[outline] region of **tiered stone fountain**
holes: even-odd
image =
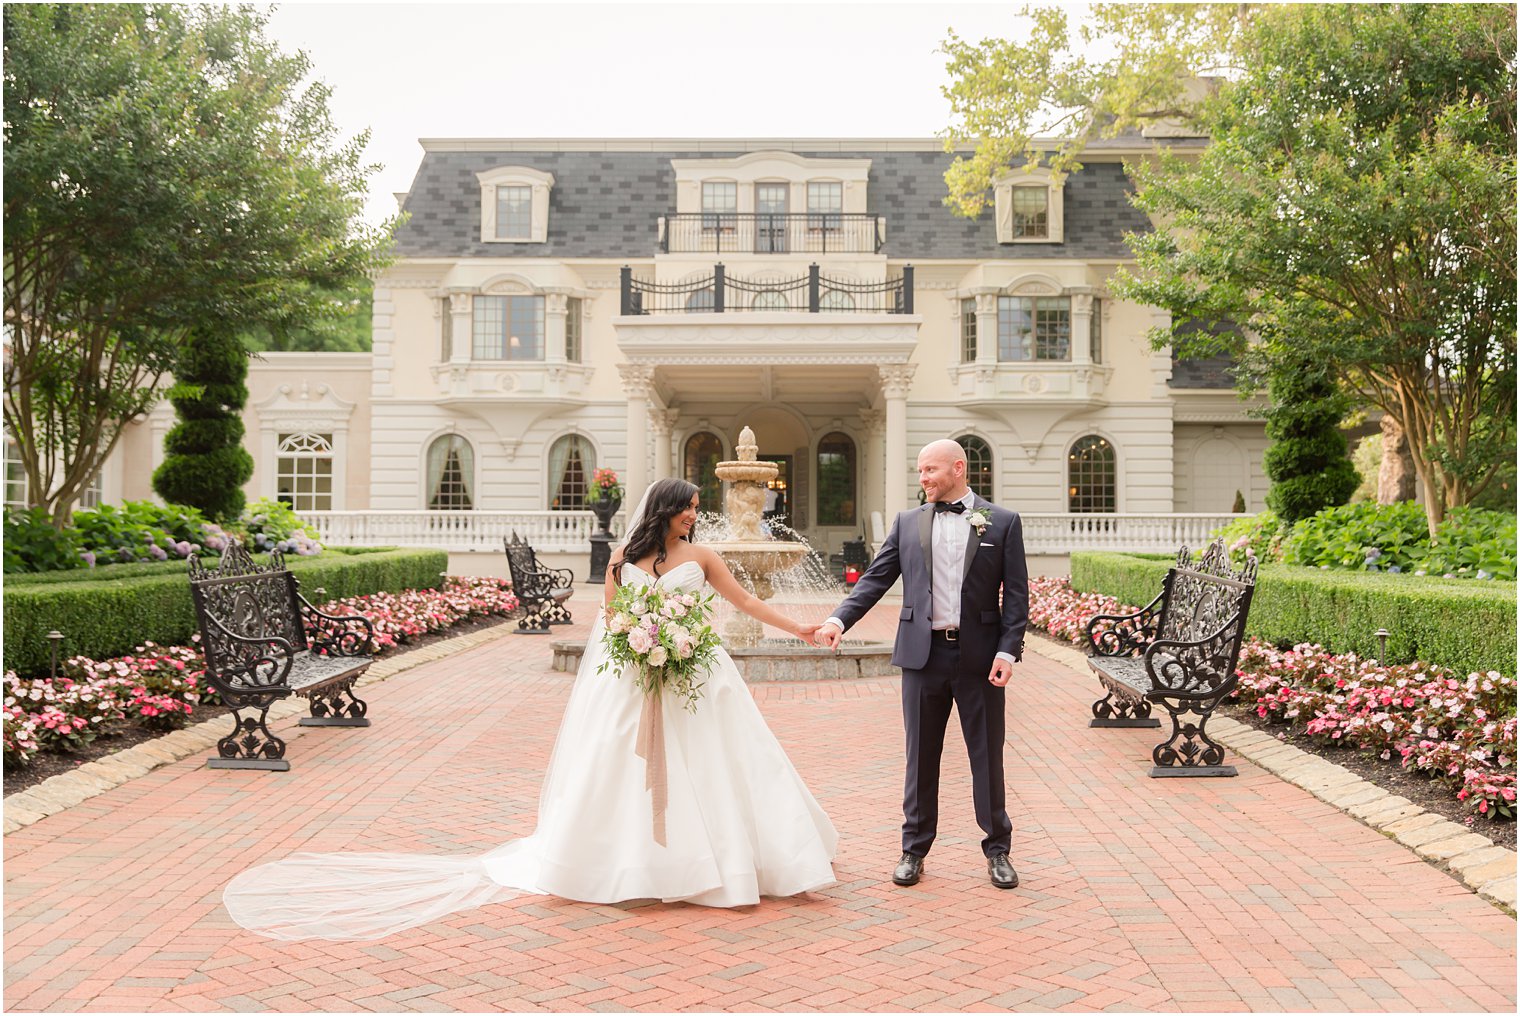
[[[760,529],[768,483],[778,475],[777,463],[757,461],[758,448],[752,431],[747,425],[741,431],[736,449],[739,459],[717,463],[715,474],[730,485],[725,500],[725,510],[731,529],[730,538],[711,544],[759,600],[770,600],[774,594],[771,577],[796,566],[810,550],[805,543],[772,539]],[[742,612],[736,611],[725,632],[725,641],[731,649],[753,648],[760,643],[763,625]]]
[[[717,464],[716,474],[730,486],[724,502],[728,536],[707,544],[723,557],[738,578],[761,600],[770,600],[775,594],[773,578],[798,566],[812,550],[805,542],[774,540],[761,529],[768,482],[778,475],[777,463],[758,461],[758,448],[751,428],[742,428],[736,448],[738,459]],[[763,625],[735,609],[724,631],[725,644],[745,679],[752,681],[781,680],[820,680],[897,675],[890,663],[890,643],[846,641],[837,652],[812,647],[793,639],[762,639]],[[580,641],[557,641],[552,644],[555,670],[574,672],[578,669],[586,644]],[[825,581],[824,587],[806,593],[808,615],[822,621],[824,611],[836,604],[839,590]]]

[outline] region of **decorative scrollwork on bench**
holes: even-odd
[[[1257,561],[1250,557],[1239,570],[1232,567],[1223,542],[1217,539],[1195,564],[1185,545],[1163,581],[1161,593],[1148,607],[1130,616],[1095,616],[1088,624],[1091,654],[1088,665],[1098,675],[1108,694],[1093,705],[1093,726],[1142,726],[1140,702],[1148,719],[1151,704],[1161,704],[1171,716],[1172,734],[1153,750],[1152,776],[1232,776],[1236,768],[1224,765],[1224,748],[1206,734],[1206,723],[1216,707],[1238,684],[1236,668],[1257,573]],[[1139,661],[1121,659],[1141,652]]]
[[[356,726],[368,725],[365,705],[351,694],[355,681],[369,666],[374,627],[366,618],[338,616],[319,611],[300,595],[297,581],[276,551],[267,565],[259,565],[236,541],[229,541],[217,569],[206,569],[196,557],[189,560],[190,585],[205,654],[207,682],[234,712],[234,730],[218,742],[218,756],[208,762],[209,767],[288,770],[284,743],[267,726],[268,709],[274,701],[298,692],[312,703],[312,713],[302,724]]]

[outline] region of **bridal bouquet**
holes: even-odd
[[[715,594],[664,592],[653,586],[622,585],[607,609],[611,612],[602,641],[609,658],[599,666],[599,673],[613,666],[620,672],[627,667],[634,667],[638,687],[650,696],[668,690],[684,699],[684,707],[694,713],[702,684],[700,677],[710,665],[721,640],[710,624]]]

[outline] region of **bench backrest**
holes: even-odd
[[[286,640],[296,652],[308,648],[294,577],[286,568],[280,551],[271,552],[268,565],[258,565],[241,545],[230,539],[215,569],[206,569],[194,555],[189,560],[190,585],[208,668],[226,682],[250,671],[265,652],[229,639],[218,626],[207,622],[210,617],[238,636],[259,639],[277,637]]]
[[[550,577],[538,567],[535,554],[531,546],[514,531],[510,537],[505,540],[505,548],[509,570],[514,591],[519,598],[540,596],[547,593]]]
[[[1223,628],[1232,617],[1238,618],[1227,635],[1238,640],[1254,587],[1257,562],[1252,556],[1240,570],[1232,568],[1223,540],[1215,540],[1198,563],[1191,562],[1189,549],[1185,546],[1180,549],[1175,564],[1166,576],[1158,639],[1174,641],[1198,641]]]

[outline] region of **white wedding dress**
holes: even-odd
[[[223,895],[228,911],[240,926],[272,938],[374,939],[435,920],[449,913],[533,892],[598,903],[647,898],[725,908],[754,904],[763,896],[789,896],[831,885],[837,833],[766,725],[731,657],[720,647],[693,714],[668,694],[661,703],[664,750],[664,845],[658,842],[645,759],[635,752],[644,700],[632,677],[597,670],[605,658],[600,619],[591,632],[542,787],[536,832],[481,855],[302,854],[251,869],[234,878]],[[623,564],[623,581],[694,592],[706,579],[699,563],[689,560],[656,579],[631,564]]]

